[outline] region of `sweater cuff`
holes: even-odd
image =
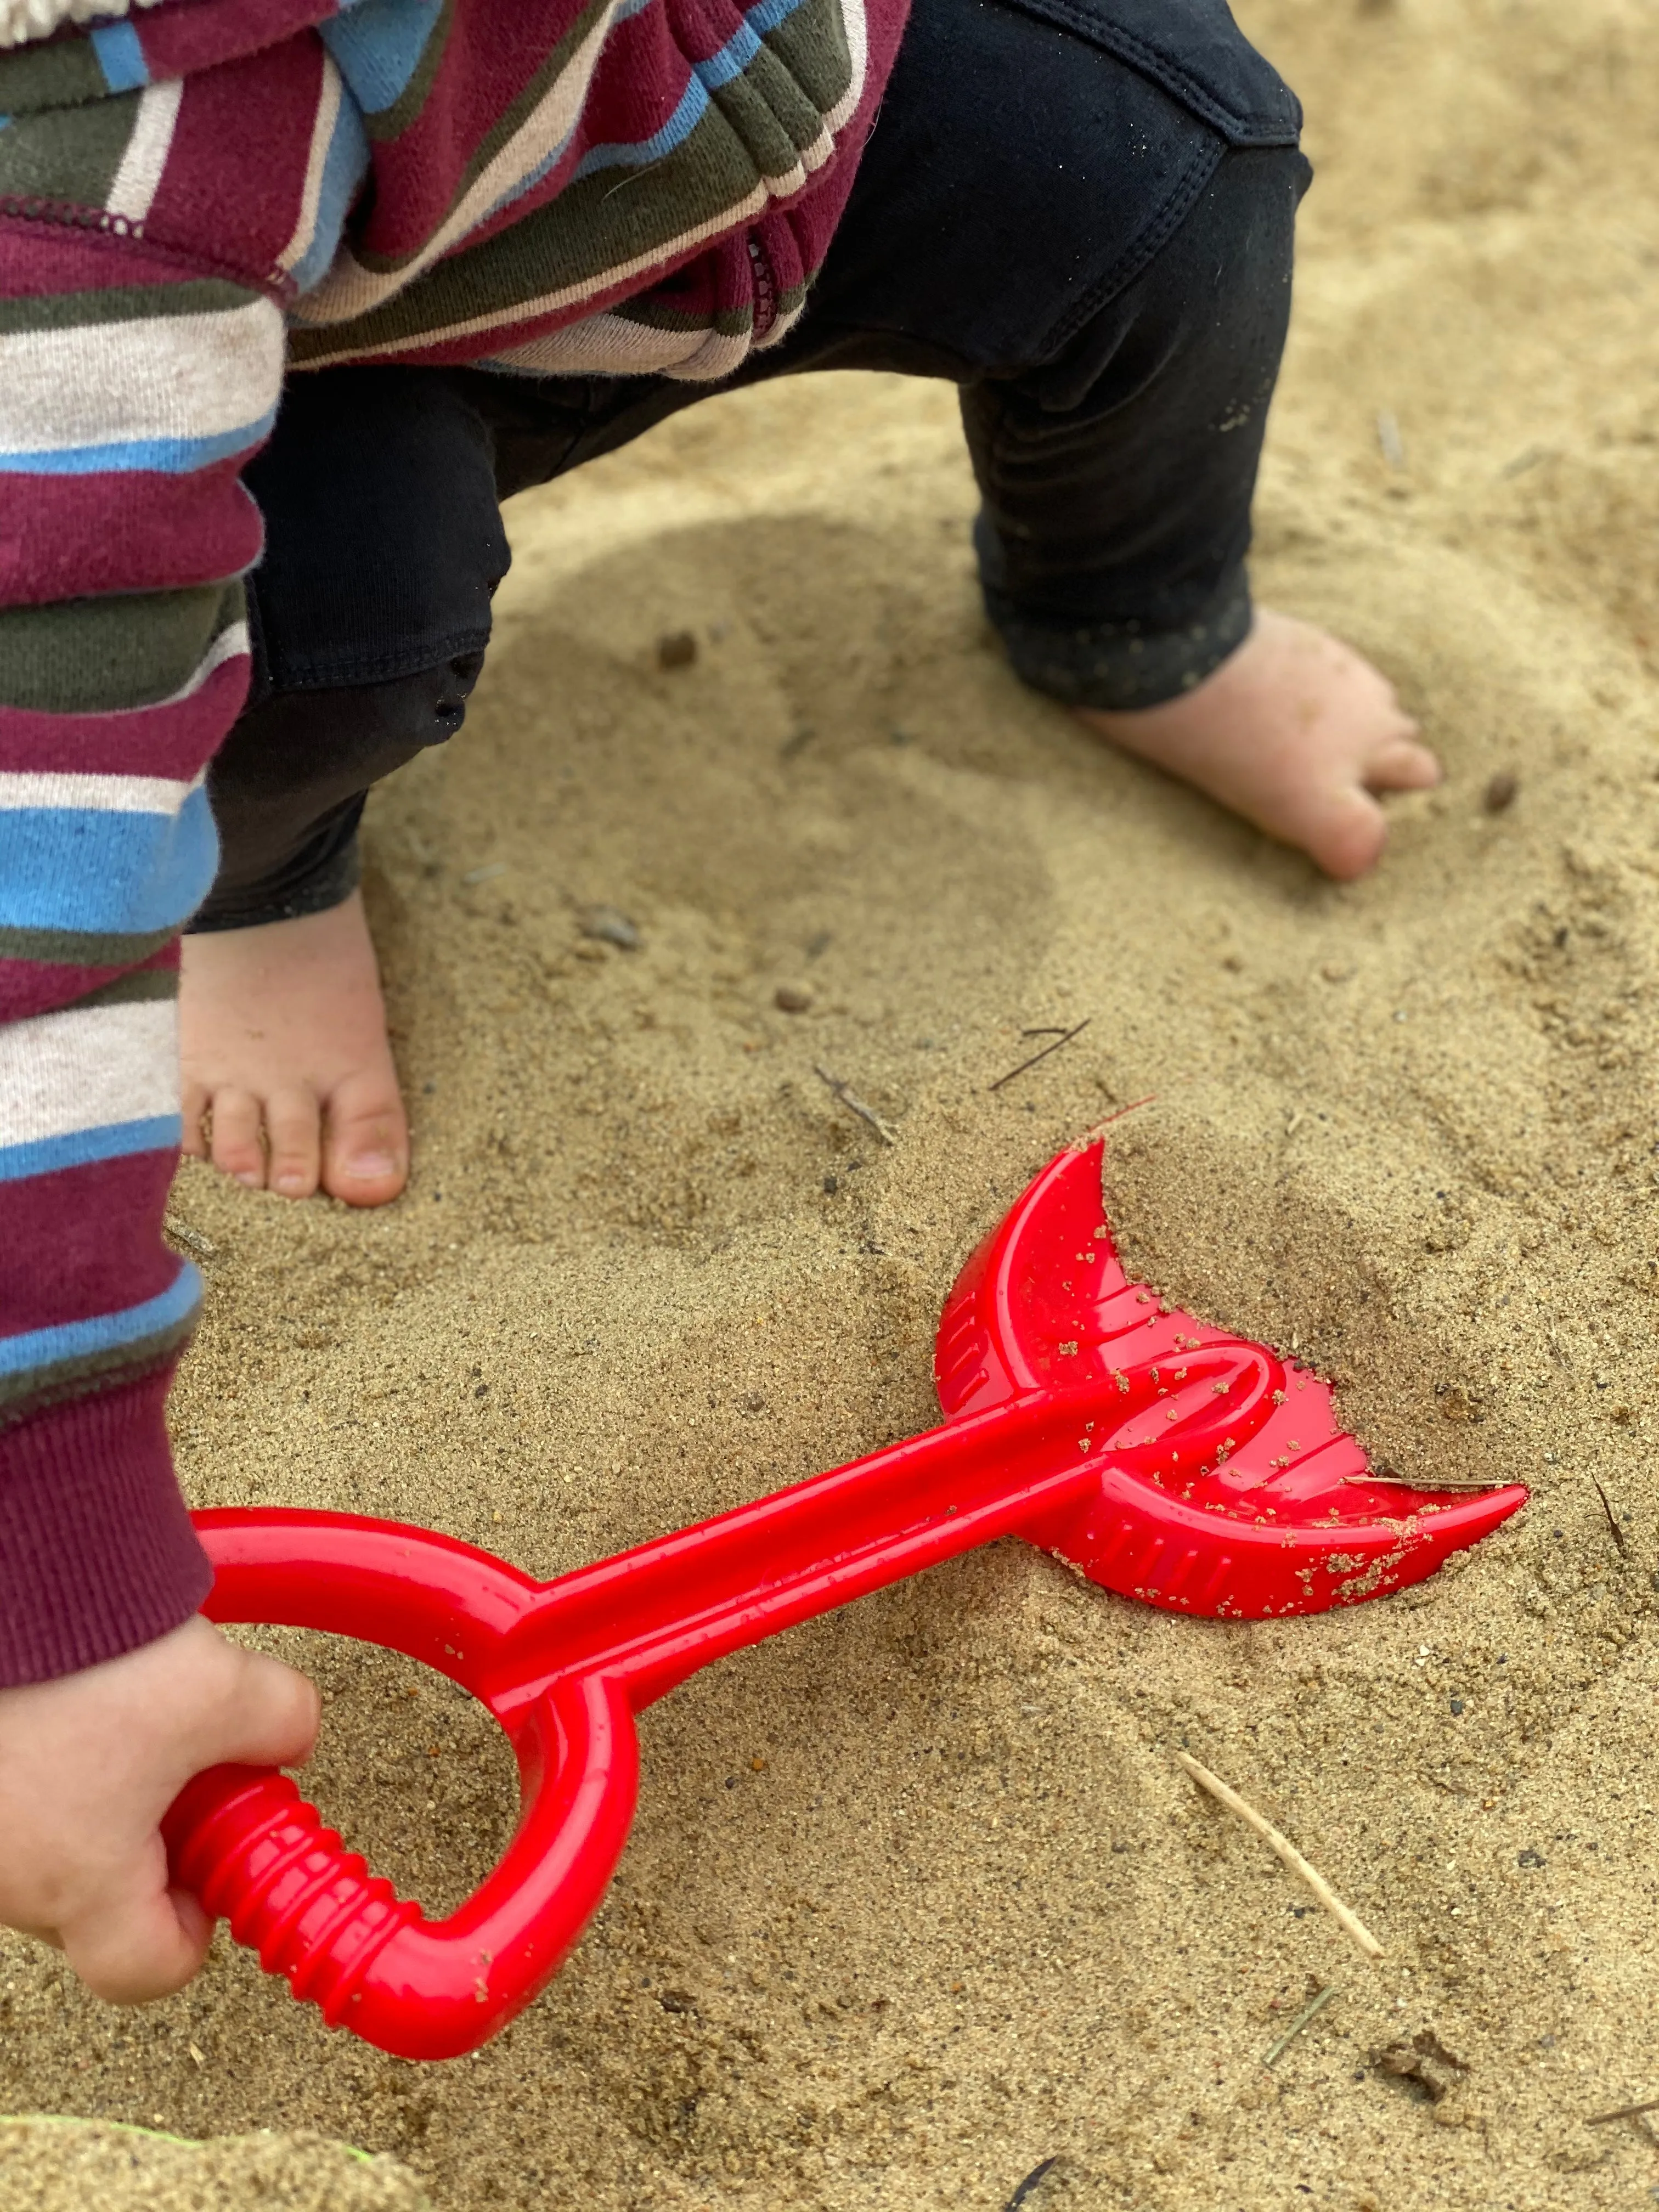
[[[169,1632],[197,1612],[212,1585],[213,1571],[195,1533],[174,1476],[164,1413],[171,1369],[143,1381],[72,1400],[0,1431],[0,1688],[51,1680],[110,1660]]]

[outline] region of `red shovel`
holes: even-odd
[[[453,2058],[486,2042],[541,1990],[599,1902],[626,1839],[636,1796],[636,1712],[712,1660],[995,1538],[1018,1534],[1109,1589],[1176,1611],[1240,1620],[1313,1613],[1380,1595],[1419,1580],[1526,1502],[1519,1486],[1457,1500],[1376,1475],[1334,1417],[1330,1389],[1306,1369],[1192,1319],[1124,1278],[1103,1217],[1097,1139],[1054,1160],[967,1263],[946,1304],[936,1346],[943,1427],[546,1585],[492,1556],[437,1534],[355,1516],[276,1510],[205,1511],[196,1521],[218,1573],[206,1611],[216,1621],[283,1623],[351,1636],[400,1650],[452,1678],[483,1703],[510,1737],[520,1770],[522,1819],[501,1863],[449,1918],[432,1923],[343,1846],[280,1772],[219,1766],[188,1784],[164,1822],[175,1881],[191,1889],[328,2021],[405,2058]]]

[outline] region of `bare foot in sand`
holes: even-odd
[[[1194,786],[1276,838],[1307,852],[1325,872],[1340,880],[1357,878],[1376,864],[1387,837],[1387,822],[1375,793],[1431,787],[1442,773],[1386,678],[1352,649],[1310,624],[1263,609],[1243,646],[1188,696],[1133,713],[1079,709],[1086,724],[1119,745]]]
[[[320,1188],[353,1206],[386,1204],[404,1189],[410,1164],[407,1122],[389,1044],[376,959],[359,894],[323,913],[243,929],[189,935],[184,940],[180,1006],[185,1152],[208,1158],[246,1186],[304,1199]]]

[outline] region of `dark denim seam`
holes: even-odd
[[[1300,143],[1300,125],[1286,132],[1286,125],[1249,122],[1222,104],[1198,80],[1122,27],[1103,25],[1086,10],[1068,4],[1068,0],[1012,0],[1022,11],[1058,23],[1104,51],[1116,54],[1219,131],[1231,144],[1241,146],[1295,146]]]
[[[313,659],[289,659],[266,647],[273,692],[341,689],[392,681],[434,670],[467,653],[485,652],[490,641],[490,629],[474,627],[435,638],[421,637],[391,653],[370,653],[349,648]]]
[[[1186,221],[1229,151],[1224,141],[1212,139],[1195,149],[1157,216],[1115,264],[1066,313],[1035,349],[1036,360],[1050,363],[1091,319],[1102,312],[1145,270]]]

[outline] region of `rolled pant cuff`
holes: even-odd
[[[186,926],[185,934],[210,933],[257,927],[327,911],[343,903],[359,887],[362,868],[354,811],[352,825],[343,842],[331,836],[317,839],[298,860],[268,878],[249,885],[215,890]]]
[[[343,903],[359,886],[362,873],[359,849],[356,842],[301,880],[283,886],[278,896],[259,893],[246,901],[213,899],[187,924],[185,934],[211,933],[260,926],[326,911]]]
[[[1251,628],[1254,611],[1248,582],[1242,573],[1224,595],[1212,601],[1202,615],[1172,630],[1155,629],[1138,621],[1086,624],[1033,620],[993,586],[984,588],[988,614],[1002,638],[1015,672],[1031,687],[1071,706],[1116,712],[1147,708],[1183,696],[1206,679],[1243,642]]]

